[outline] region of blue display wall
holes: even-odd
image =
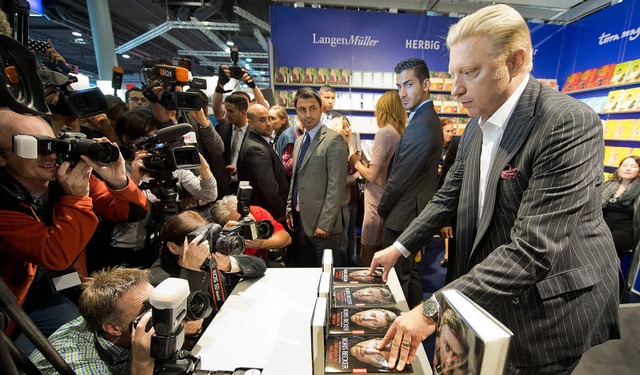
[[[445,43],[446,36],[450,26],[460,20],[456,18],[410,14],[396,14],[380,12],[367,12],[347,10],[300,8],[277,6],[271,6],[271,32],[274,51],[274,66],[334,67],[347,69],[368,71],[391,71],[399,61],[411,57],[419,57],[424,59],[432,71],[448,71],[448,53]],[[534,74],[541,78],[556,78],[558,73],[559,57],[558,51],[563,43],[563,27],[555,25],[530,24],[534,48]]]

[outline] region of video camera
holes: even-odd
[[[159,64],[151,64],[147,62],[141,70],[144,80],[142,90],[145,97],[151,102],[158,103],[168,110],[174,110],[197,111],[201,109],[203,105],[201,97],[196,93],[190,92],[176,91],[176,87],[181,86],[190,85],[190,79],[189,70],[183,67]],[[153,88],[162,87],[164,91],[159,99]],[[202,83],[199,79],[194,87],[201,87]]]
[[[154,374],[175,373],[193,374],[200,364],[200,358],[191,356],[190,352],[181,349],[185,339],[183,320],[197,320],[207,318],[212,312],[211,300],[208,294],[198,291],[190,293],[187,279],[169,278],[162,282],[155,288],[150,297],[152,316],[149,324],[144,328],[148,331],[152,325],[156,329],[151,339],[150,356],[155,359]],[[145,308],[145,311],[131,322],[131,326],[136,327],[143,315],[150,310]]]
[[[86,139],[86,135],[81,133],[69,132],[61,132],[58,139],[46,136],[18,135],[13,135],[13,152],[20,157],[30,159],[36,159],[39,155],[55,153],[59,164],[68,161],[73,166],[79,161],[81,155],[86,155],[92,160],[107,164],[118,160],[119,156],[119,148],[108,142],[102,142]]]
[[[238,225],[226,229],[227,231],[235,233],[247,240],[260,239],[266,239],[272,237],[274,230],[274,225],[268,220],[254,221],[248,217],[250,210],[250,204],[252,189],[248,181],[240,181],[237,193],[238,204],[237,202],[237,212],[241,215],[241,219],[238,221]]]
[[[183,136],[192,130],[191,124],[177,124],[160,129],[156,134],[140,138],[132,143],[133,148],[144,150],[151,155],[143,159],[144,169],[147,172],[153,177],[165,177],[170,176],[172,172],[178,169],[192,169],[200,166],[200,159],[197,147],[185,145]]]

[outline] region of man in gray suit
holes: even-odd
[[[384,229],[383,246],[390,246],[418,215],[431,199],[437,189],[439,160],[443,147],[443,135],[439,118],[429,97],[429,70],[423,59],[409,58],[397,64],[395,68],[397,85],[404,109],[411,111],[409,121],[389,165],[387,184],[378,206],[378,214],[385,220]],[[395,267],[403,292],[410,307],[418,305],[422,300],[422,290],[414,256],[398,259]]]
[[[341,206],[347,173],[347,147],[342,136],[326,127],[321,125],[322,102],[316,90],[305,87],[297,91],[294,101],[297,114],[306,132],[295,141],[293,155],[293,174],[286,210],[288,228],[298,233],[298,245],[297,254],[287,254],[294,266],[307,267],[319,267],[324,249],[332,249],[334,259],[338,259],[337,249],[342,226]]]
[[[591,346],[619,337],[618,300],[618,262],[613,242],[599,207],[603,177],[603,137],[600,119],[587,105],[541,84],[532,75],[532,44],[527,24],[517,11],[505,5],[493,5],[464,18],[450,29],[446,42],[451,54],[449,69],[454,79],[452,93],[468,110],[474,118],[466,128],[453,165],[441,188],[421,213],[393,245],[375,254],[370,272],[380,265],[386,267],[383,279],[400,255],[411,256],[457,209],[456,258],[452,266],[453,280],[446,288],[457,289],[481,306],[514,332],[505,374],[567,374],[574,369],[583,353]],[[434,297],[396,320],[385,336],[381,346],[393,341],[388,366],[400,369],[413,360],[417,346],[435,330],[441,296],[437,291]]]

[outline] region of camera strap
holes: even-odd
[[[217,312],[219,310],[226,299],[224,288],[223,278],[217,265],[215,266],[215,270],[212,266],[209,271],[210,275],[210,280],[211,294],[213,298],[213,302]]]

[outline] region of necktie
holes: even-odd
[[[300,149],[299,154],[296,165],[296,168],[294,176],[294,181],[292,201],[292,208],[295,209],[298,207],[298,172],[303,161],[310,144],[310,137],[308,133],[305,133],[303,141]]]
[[[238,140],[240,136],[241,131],[239,128],[235,129],[235,133],[232,140],[230,158],[232,164],[234,160],[236,155],[237,150],[237,146]]]

